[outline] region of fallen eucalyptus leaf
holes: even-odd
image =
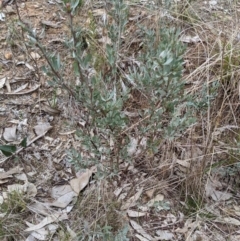
[[[41,135],[52,128],[52,126],[47,122],[45,123],[40,123],[34,127],[33,127],[35,131],[38,136]]]
[[[42,104],[42,110],[49,114],[54,115],[61,113],[59,112],[61,111],[57,109],[50,106],[46,104]]]
[[[130,223],[133,228],[136,232],[140,234],[145,238],[151,241],[152,240],[154,239],[150,236],[152,235],[147,234],[146,232],[139,224],[132,220],[130,220]]]
[[[207,197],[211,197],[214,201],[221,201],[219,200],[225,201],[230,199],[231,197],[232,199],[232,194],[225,191],[223,191],[215,190],[219,187],[216,185],[220,185],[217,181],[213,180],[208,180],[208,181],[205,186],[206,195]]]
[[[24,169],[19,167],[21,166],[17,166],[13,168],[6,172],[0,172],[0,179],[4,179],[7,178],[12,177],[13,174],[22,173],[20,172]]]
[[[174,234],[172,233],[167,230],[159,230],[157,232],[156,230],[156,234],[162,239],[160,240],[174,240]]]
[[[17,126],[11,126],[13,127],[5,128],[3,135],[4,139],[9,142],[15,141],[17,140],[16,129],[17,131]]]
[[[146,215],[146,213],[144,212],[135,211],[131,210],[127,210],[127,213],[129,217],[141,217]]]
[[[147,204],[147,206],[151,207],[155,204],[153,203],[159,202],[164,200],[164,196],[162,194],[158,194],[155,198],[151,199]]]
[[[60,197],[55,201],[51,203],[48,204],[51,206],[53,206],[62,208],[66,208],[69,203],[72,202],[73,198],[77,196],[76,192],[72,191],[70,192],[69,192]]]
[[[61,221],[67,219],[68,219],[68,217],[66,213],[62,214],[62,213],[57,214],[59,215],[53,214],[55,215],[51,215],[43,219],[39,224],[35,225],[33,225],[28,222],[25,223],[29,225],[27,226],[32,226],[28,228],[23,231],[28,232],[29,232],[37,230],[44,227],[45,226],[56,221]]]
[[[18,88],[11,93],[18,93],[27,88],[28,87],[28,83],[27,83],[23,85]]]
[[[121,210],[125,210],[136,205],[136,201],[138,200],[142,193],[143,189],[144,188],[140,188],[140,189],[135,195],[130,198],[122,205]]]
[[[72,191],[72,189],[70,185],[57,185],[59,186],[55,186],[52,188],[51,195],[52,198],[57,199],[62,196]]]
[[[87,169],[84,173],[81,173],[78,177],[71,180],[70,179],[70,184],[72,188],[75,192],[75,193],[79,194],[82,189],[84,189],[89,182],[89,180],[93,173],[96,172],[96,167],[92,167],[91,169]]]
[[[222,218],[220,217],[216,219],[215,222],[217,222],[226,224],[230,224],[238,226],[240,226],[240,221],[234,218],[228,217]]]

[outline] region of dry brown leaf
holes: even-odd
[[[28,179],[25,173],[20,173],[22,174],[17,174],[13,176],[18,180],[24,181],[28,181]]]
[[[36,231],[31,232],[31,237],[33,237],[33,240],[35,241],[37,240],[35,239],[40,240],[42,241],[47,240],[47,235],[48,237],[49,233],[45,228],[40,228],[42,229],[39,229]]]
[[[49,114],[54,115],[56,115],[60,113],[60,110],[57,109],[50,106],[46,104],[42,104],[42,110]]]
[[[232,194],[227,192],[221,191],[219,191],[214,188],[218,187],[216,185],[216,181],[215,183],[209,179],[206,184],[205,187],[206,195],[207,197],[211,197],[214,201],[221,201],[219,200],[225,201],[230,199],[231,197],[232,199]],[[221,185],[220,183],[219,185]]]
[[[187,160],[178,160],[175,162],[186,168],[189,168],[190,166],[190,162]]]
[[[37,203],[30,204],[28,207],[29,211],[30,209],[31,211],[36,213],[39,214],[46,216],[48,216],[54,213],[54,209],[53,211],[50,207],[49,209],[49,205],[45,203],[35,202]]]
[[[214,192],[213,190],[212,196],[211,194],[212,199],[216,201],[220,201],[220,200],[224,201],[228,200],[232,198],[232,194],[230,193],[219,191],[215,190]]]
[[[0,180],[3,179],[7,178],[12,177],[13,174],[19,173],[24,169],[19,166],[17,166],[13,168],[6,172],[0,172]]]
[[[56,199],[72,191],[72,189],[70,185],[58,185],[60,186],[55,186],[52,188],[51,195],[52,198]]]
[[[146,212],[142,212],[130,210],[127,210],[127,213],[129,217],[141,217],[146,215]]]
[[[11,93],[18,93],[27,88],[28,87],[28,83],[27,83],[23,85],[22,85],[18,88]]]
[[[77,196],[77,195],[74,191],[70,191],[72,192],[69,192],[60,197],[55,201],[51,203],[48,204],[51,206],[53,206],[63,208],[67,207],[67,206],[71,201],[72,203],[73,198]]]
[[[117,188],[114,192],[114,194],[117,198],[119,196],[123,189],[123,187],[119,187],[121,188]]]
[[[148,198],[152,198],[154,193],[156,189],[155,188],[151,188],[153,189],[148,190],[145,192],[148,197]]]
[[[39,136],[41,135],[52,128],[52,126],[47,122],[45,123],[40,123],[32,128],[35,130],[35,131],[38,137]]]
[[[59,226],[56,224],[50,224],[45,227],[37,230],[36,230],[31,233],[31,237],[32,236],[38,240],[48,240],[50,235],[51,236],[54,235],[54,234],[57,230]],[[28,223],[28,224],[30,227],[33,226],[32,224]]]
[[[17,140],[16,129],[17,131],[17,126],[11,126],[13,127],[6,128],[4,129],[3,136],[5,140],[9,142],[15,141]]]
[[[197,226],[198,228],[199,222],[199,221],[192,222],[194,221],[190,218],[186,220],[184,224],[184,226],[185,227],[181,228],[178,227],[175,231],[179,233],[186,234],[190,229],[191,231],[194,230]]]
[[[35,225],[33,225],[28,222],[25,223],[29,226],[31,226],[23,231],[28,232],[29,232],[37,230],[42,228],[47,225],[56,221],[61,221],[67,219],[68,219],[68,217],[66,213],[59,213],[57,214],[51,215],[43,219],[39,224]]]
[[[234,218],[228,217],[223,217],[225,218],[220,217],[216,219],[215,222],[218,222],[226,224],[231,224],[233,225],[240,226],[240,221]]]
[[[6,8],[6,12],[9,14],[15,14],[16,13],[16,9],[15,11],[11,5],[7,5]]]
[[[136,232],[140,234],[145,238],[150,241],[154,239],[152,238],[151,235],[148,234],[139,224],[132,220],[130,220],[130,223],[133,228]]]
[[[25,91],[21,91],[16,93],[15,92],[11,92],[11,88],[7,81],[6,82],[5,84],[8,90],[9,91],[5,94],[8,95],[23,95],[31,93],[38,89],[40,86],[41,85],[36,85],[34,86],[30,89]]]
[[[127,202],[123,204],[121,208],[121,210],[125,210],[136,205],[136,201],[138,200],[142,193],[143,189],[144,188],[140,188],[138,192],[133,196],[126,201]]]
[[[170,240],[174,240],[174,234],[170,232],[167,230],[160,230],[156,231],[156,234],[159,236],[160,240],[167,240],[165,241]]]
[[[89,182],[89,180],[93,173],[94,172],[96,171],[96,167],[92,167],[91,169],[87,169],[84,173],[81,173],[78,177],[71,180],[70,179],[70,184],[72,188],[75,192],[75,193],[79,194],[82,189],[86,187],[86,186]]]
[[[152,207],[153,206],[155,202],[163,201],[164,199],[164,195],[160,194],[158,194],[155,198],[151,199],[147,204],[148,207]]]

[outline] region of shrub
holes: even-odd
[[[65,65],[62,61],[59,54],[49,54],[38,40],[37,36],[30,29],[22,28],[28,32],[32,45],[38,48],[46,59],[48,65],[42,68],[47,75],[52,78],[51,85],[61,85],[67,89],[82,106],[84,114],[82,122],[85,126],[77,131],[77,135],[82,144],[80,152],[72,151],[70,155],[71,161],[77,168],[84,167],[98,163],[102,171],[107,175],[117,173],[121,160],[132,161],[133,157],[129,150],[132,145],[131,133],[133,129],[139,141],[146,140],[142,152],[150,151],[156,154],[159,144],[167,140],[171,141],[194,122],[194,111],[191,97],[184,94],[184,83],[182,79],[184,46],[179,40],[179,30],[173,29],[148,29],[143,26],[138,26],[144,37],[142,48],[134,61],[137,64],[132,64],[124,71],[119,67],[122,62],[121,53],[128,17],[128,6],[122,1],[110,1],[112,7],[107,13],[110,20],[104,19],[103,24],[110,42],[105,44],[105,52],[97,51],[96,39],[92,39],[97,35],[96,21],[91,17],[91,30],[85,30],[73,24],[74,13],[79,5],[83,4],[79,1],[65,1],[65,8],[69,17],[69,27],[71,31],[71,38],[66,40],[66,46],[72,53],[73,60],[72,65],[76,77],[81,81],[77,86],[67,85],[64,80],[64,69]],[[131,101],[135,92],[144,97],[144,106],[140,104],[134,114],[140,116],[137,121],[127,115],[125,108]],[[87,43],[86,38],[91,40]]]

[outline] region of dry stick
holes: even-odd
[[[61,85],[66,89],[67,89],[72,96],[75,96],[74,92],[64,83],[62,77],[60,75],[55,69],[52,65],[52,64],[49,59],[43,47],[37,42],[36,44],[38,48],[39,48],[48,64],[50,66],[51,70],[54,74],[60,81],[61,82],[60,85]]]
[[[11,93],[8,92],[4,94],[9,95],[22,95],[31,93],[38,89],[40,86],[41,85],[38,85],[34,87],[34,88],[27,91],[22,91],[18,92],[14,93],[16,92],[9,92]]]
[[[51,129],[52,129],[52,127],[48,127],[50,128],[42,134],[40,135],[39,135],[33,139],[28,143],[27,144],[27,148],[29,146],[34,142],[42,137]],[[23,147],[21,148],[14,153],[14,154],[15,155],[21,152],[25,147]],[[10,156],[6,158],[1,161],[0,160],[0,164],[4,162],[13,156],[13,155],[11,156]]]
[[[158,226],[151,228],[145,228],[145,230],[150,231],[150,230],[163,229],[164,230],[169,229],[170,226],[174,226],[175,225],[183,222],[183,220],[179,220],[173,223],[170,223],[166,225]],[[155,223],[152,223],[152,224],[156,224]],[[160,223],[156,223],[157,224],[158,224]]]
[[[73,16],[71,12],[68,12],[70,21],[70,28],[73,39],[74,53],[77,48],[76,44],[77,42],[76,33],[73,28]],[[85,78],[81,67],[79,61],[77,57],[77,66],[80,76],[82,82],[86,83],[86,79]]]

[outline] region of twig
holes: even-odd
[[[10,93],[8,92],[4,94],[8,95],[23,95],[31,93],[38,89],[40,86],[41,85],[36,85],[34,88],[27,91],[15,92],[17,93],[11,92]]]

